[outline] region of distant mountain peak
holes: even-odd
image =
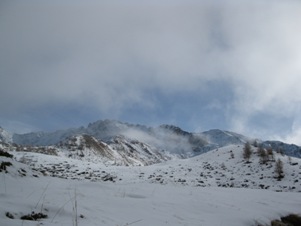
[[[220,147],[232,144],[241,144],[246,143],[246,142],[251,140],[251,139],[247,137],[240,134],[224,130],[217,129],[213,129],[208,131],[203,132],[204,136],[208,139],[209,143],[214,144],[215,144]]]
[[[168,124],[163,124],[158,127],[161,129],[162,129],[173,132],[174,133],[180,135],[185,135],[183,136],[187,135],[192,134],[188,132],[181,129],[180,127]]]

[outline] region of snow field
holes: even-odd
[[[9,189],[5,192],[1,189],[0,225],[23,226],[37,226],[39,222],[46,226],[55,225],[74,225],[75,214],[74,207],[74,197],[76,191],[79,225],[128,225],[132,223],[136,225],[229,225],[237,226],[248,225],[255,225],[255,221],[264,223],[289,213],[294,213],[301,208],[301,196],[297,193],[280,193],[264,190],[228,188],[202,188],[152,184],[147,183],[131,184],[118,184],[110,183],[66,180],[48,177],[36,178],[18,178],[6,177],[6,185]],[[46,213],[49,217],[38,222],[18,220],[19,216],[31,213],[31,211]],[[15,219],[5,218],[5,212],[13,213]]]
[[[25,226],[32,226],[75,225],[75,198],[77,202],[77,213],[78,225],[92,226],[101,225],[115,226],[134,225],[148,226],[159,225],[169,225],[210,226],[214,225],[235,226],[255,226],[256,222],[266,224],[273,220],[291,213],[301,214],[300,177],[300,159],[292,158],[290,161],[298,164],[290,165],[288,158],[275,153],[274,159],[280,158],[284,163],[285,177],[280,181],[274,178],[274,162],[263,165],[259,164],[259,157],[254,153],[251,159],[251,163],[246,164],[242,157],[242,146],[232,145],[193,158],[173,160],[158,164],[141,167],[128,167],[111,165],[101,162],[97,163],[57,156],[23,152],[12,152],[16,159],[24,161],[26,165],[9,158],[0,157],[0,161],[9,161],[14,164],[7,168],[7,173],[0,173],[0,225]],[[32,211],[47,214],[49,218],[36,221],[27,221],[19,220],[21,216],[32,213]],[[11,213],[15,219],[10,219],[5,216],[7,212]],[[104,181],[108,174],[113,180]]]
[[[138,183],[147,181],[151,183],[170,184],[182,186],[212,187],[229,187],[244,188],[267,189],[275,191],[282,191],[301,192],[301,160],[297,158],[290,158],[274,153],[274,160],[281,159],[284,165],[284,171],[285,177],[280,181],[277,180],[275,172],[275,161],[270,161],[266,164],[259,164],[259,158],[255,152],[256,148],[252,147],[254,152],[250,160],[252,163],[246,163],[242,156],[243,145],[231,145],[188,159],[175,159],[161,163],[148,166],[128,166],[130,167],[112,165],[108,163],[104,163],[100,160],[95,159],[91,162],[84,160],[72,159],[64,157],[51,156],[35,153],[13,152],[17,159],[25,159],[33,168],[50,176],[64,178],[81,179],[85,179],[93,181],[98,181],[102,180],[101,178],[109,174],[115,178],[114,181],[118,183]]]

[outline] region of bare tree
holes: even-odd
[[[268,163],[267,162],[268,160],[268,156],[266,150],[261,146],[259,146],[257,151],[258,153],[259,158],[260,156],[260,161],[258,161],[262,164]]]
[[[234,155],[234,154],[232,150],[230,156],[233,160],[235,156]]]
[[[292,164],[292,160],[291,156],[288,156],[288,162],[291,166]]]
[[[251,146],[249,142],[246,142],[243,150],[243,157],[248,163],[250,159],[250,158],[252,154],[252,151]]]
[[[274,153],[272,148],[270,146],[267,150],[268,158],[269,160],[274,161]]]
[[[259,147],[257,140],[254,140],[253,145],[255,147]]]
[[[280,180],[284,177],[283,167],[283,163],[279,158],[276,162],[275,167],[275,172],[279,181]]]

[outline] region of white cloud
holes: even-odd
[[[203,1],[174,1],[143,3],[136,1],[125,2],[93,1],[25,1],[8,1],[2,4],[0,11],[0,27],[1,31],[0,42],[0,104],[7,107],[2,110],[2,114],[8,114],[44,105],[56,103],[76,103],[80,105],[97,106],[101,112],[121,112],[126,105],[137,104],[150,108],[155,108],[156,101],[147,96],[150,90],[158,90],[167,95],[172,95],[180,91],[194,92],[198,95],[205,95],[207,81],[226,81],[233,86],[234,102],[227,104],[228,109],[224,109],[229,121],[233,121],[232,128],[239,132],[246,132],[250,119],[253,115],[263,112],[273,115],[295,117],[300,113],[301,91],[299,84],[301,73],[301,31],[299,27],[301,5],[300,1],[257,1],[241,2],[228,0],[223,2]],[[219,103],[217,95],[214,103]]]

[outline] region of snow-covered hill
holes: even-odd
[[[182,186],[203,187],[230,187],[241,188],[266,189],[276,191],[282,191],[301,192],[301,160],[297,158],[287,157],[275,152],[265,164],[261,163],[256,148],[253,146],[253,153],[249,162],[243,158],[243,145],[231,145],[188,159],[173,159],[160,163],[147,166],[143,166],[143,164],[130,164],[137,167],[127,167],[123,164],[118,165],[105,162],[90,161],[89,158],[74,158],[71,160],[64,156],[46,156],[42,154],[27,152],[13,152],[17,159],[26,159],[34,169],[40,170],[56,177],[84,179],[87,174],[90,175],[89,180],[100,180],[99,175],[94,173],[99,171],[101,168],[110,174],[116,175],[117,181],[127,182],[131,183],[144,182],[163,184],[170,184]],[[284,178],[279,180],[275,172],[275,163],[279,158],[283,163]],[[57,172],[52,168],[59,168],[61,169]]]
[[[272,220],[291,213],[301,214],[300,210],[301,174],[301,160],[297,158],[289,158],[278,153],[274,152],[272,157],[264,164],[260,163],[260,158],[256,152],[256,148],[252,146],[253,154],[248,162],[243,157],[243,151],[244,145],[229,145],[189,159],[171,159],[164,162],[145,166],[124,166],[112,165],[107,162],[93,162],[87,158],[68,157],[66,153],[60,152],[56,155],[24,151],[9,151],[13,158],[0,156],[0,162],[10,162],[6,169],[0,172],[0,225],[44,225],[48,226],[65,225],[75,225],[75,221],[80,225],[131,225],[198,225],[209,226],[213,225],[250,226],[261,224],[265,225]],[[102,155],[106,155],[106,146],[99,148],[97,140],[91,141],[92,137],[74,137],[61,145],[70,145],[69,153],[78,150],[72,150],[73,144],[82,145],[84,150],[88,145],[95,146],[95,152],[100,151]],[[41,219],[37,222],[21,220],[20,217],[32,214],[32,212],[47,215],[46,219]],[[275,161],[280,158],[283,163],[284,177],[280,181],[275,173]]]

